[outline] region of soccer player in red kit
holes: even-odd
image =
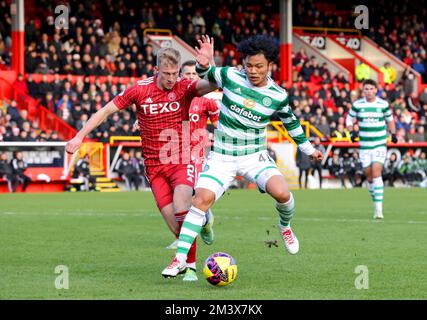
[[[133,104],[137,106],[137,116],[141,134],[141,141],[146,170],[146,176],[149,181],[156,203],[168,226],[175,235],[179,234],[180,226],[176,219],[185,215],[190,207],[195,179],[194,170],[190,155],[190,147],[189,143],[183,143],[186,139],[181,135],[185,134],[182,122],[188,121],[190,104],[194,97],[203,95],[216,87],[203,80],[194,81],[179,78],[180,52],[172,48],[163,48],[158,51],[157,58],[158,75],[138,81],[136,85],[129,87],[93,115],[75,137],[67,143],[66,148],[67,153],[73,153],[79,149],[85,137],[102,123],[108,116]],[[187,266],[187,270],[195,269],[195,255],[196,247],[192,246],[190,250],[192,256]]]
[[[206,150],[209,140],[209,134],[206,128],[209,119],[211,123],[216,129],[219,118],[219,106],[215,100],[204,97],[194,97],[191,103],[189,112],[191,139],[191,159],[195,169],[195,175],[196,179],[202,170],[204,163]],[[200,79],[195,69],[196,61],[192,60],[187,60],[182,65],[180,74],[182,78],[195,81]],[[213,241],[213,233],[206,237],[204,233],[201,233],[201,236],[204,241],[209,244]],[[208,214],[208,223],[212,226],[214,217],[211,211]],[[176,249],[178,240],[176,240],[166,248],[170,249]],[[178,217],[179,221],[183,221],[184,217]]]
[[[219,106],[215,100],[204,97],[194,97],[191,103],[189,112],[190,122],[190,130],[192,134],[191,144],[192,148],[192,159],[196,168],[196,177],[202,171],[208,139],[208,133],[206,129],[208,120],[210,120],[211,123],[216,129],[219,118]],[[195,81],[200,79],[195,69],[196,61],[189,60],[183,63],[181,67],[181,77],[187,79]],[[201,136],[203,131],[204,135],[203,137]]]

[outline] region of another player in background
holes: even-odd
[[[360,159],[368,182],[368,190],[375,205],[374,219],[383,219],[383,203],[384,185],[382,177],[382,170],[386,157],[387,149],[386,144],[388,136],[387,127],[391,135],[391,142],[397,143],[395,123],[388,102],[376,96],[378,90],[377,84],[374,80],[368,79],[363,82],[363,92],[364,98],[358,100],[354,102],[346,118],[346,126],[352,127],[356,118],[359,126]]]
[[[208,142],[208,133],[206,129],[208,121],[209,120],[214,127],[217,128],[219,117],[219,106],[215,100],[204,97],[195,97],[191,103],[189,114],[190,118],[190,130],[192,134],[194,134],[191,140],[192,150],[192,158],[196,167],[196,177],[201,172],[205,161],[205,155]],[[191,80],[199,80],[200,78],[196,71],[196,61],[187,61],[182,64],[181,71],[181,77]],[[197,134],[196,130],[200,130]]]
[[[207,145],[209,141],[208,131],[206,130],[208,119],[216,129],[219,117],[219,107],[215,100],[204,97],[194,97],[191,103],[189,112],[190,122],[190,131],[192,136],[191,141],[191,158],[195,168],[195,172],[196,180],[202,170],[205,160],[205,156]],[[196,71],[196,61],[192,60],[188,60],[183,63],[181,67],[180,75],[182,78],[194,81],[200,79]],[[205,228],[205,232],[201,232],[201,237],[205,243],[210,244],[214,241],[214,236],[212,226],[211,228]],[[211,210],[208,211],[208,222],[211,227],[214,221],[214,216]],[[166,248],[170,249],[177,249],[178,239],[177,239]],[[181,217],[182,221],[185,218]]]
[[[276,201],[276,208],[279,213],[279,229],[287,250],[293,255],[299,251],[299,243],[290,226],[290,222],[295,212],[294,199],[284,178],[274,161],[270,158],[266,149],[266,128],[273,113],[277,112],[284,125],[301,150],[315,160],[322,160],[322,152],[316,151],[306,137],[299,122],[292,112],[286,91],[275,83],[269,76],[272,67],[278,56],[278,49],[273,40],[266,36],[254,36],[243,41],[237,47],[242,56],[244,67],[241,71],[233,67],[214,67],[209,64],[213,50],[210,37],[203,36],[199,43],[196,69],[199,75],[222,88],[224,93],[221,103],[218,128],[215,132],[214,149],[209,155],[203,171],[196,184],[195,195],[189,212],[186,217],[180,233],[177,254],[171,264],[163,270],[162,276],[174,277],[185,269],[188,251],[201,229],[209,209],[225,192],[236,175],[240,175],[257,184],[259,188],[272,196]]]
[[[180,226],[176,219],[186,215],[191,204],[195,178],[194,173],[194,167],[191,163],[190,152],[190,145],[182,139],[183,129],[183,123],[188,125],[190,103],[195,96],[201,96],[217,88],[205,80],[193,81],[179,78],[180,52],[172,48],[163,48],[158,51],[157,58],[158,72],[156,76],[138,81],[136,85],[130,86],[93,115],[75,137],[67,143],[66,148],[67,153],[73,153],[79,149],[85,137],[102,123],[111,114],[135,104],[137,109],[137,115],[140,132],[143,138],[141,142],[146,169],[146,175],[158,207],[170,229],[175,235],[179,234]],[[188,260],[187,271],[189,271],[184,280],[197,280],[192,276],[196,272],[189,272],[196,266],[196,245],[191,247],[191,259]]]

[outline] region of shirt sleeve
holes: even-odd
[[[218,121],[219,119],[219,114],[220,112],[219,107],[216,101],[212,99],[206,99],[207,105],[207,111],[208,117],[212,123]]]
[[[183,86],[187,96],[190,100],[190,101],[195,97],[197,96],[197,80],[192,80],[194,81],[184,79],[182,83],[182,87]]]
[[[306,154],[309,155],[313,154],[316,151],[307,138],[298,119],[294,115],[289,105],[289,101],[287,97],[281,104],[281,108],[278,110],[277,114],[279,118],[282,122],[291,138],[294,140],[300,150]]]
[[[185,96],[184,108],[183,108],[185,115],[188,115],[188,113],[190,109],[192,99],[197,96],[197,88],[196,90],[197,84],[197,80],[193,80],[193,81],[186,79],[181,79],[179,84],[180,88],[180,90],[184,90],[184,98]],[[186,117],[183,118],[187,119]]]
[[[357,116],[357,110],[353,104],[352,105],[352,106],[348,113],[347,118],[348,116],[350,120],[353,121],[354,121],[354,120]]]
[[[387,102],[387,104],[384,108],[383,110],[384,116],[387,122],[389,122],[393,120],[393,117],[391,109],[389,104]]]
[[[113,100],[114,103],[120,110],[128,107],[135,103],[139,95],[140,91],[139,87],[136,85],[134,85],[127,88],[116,96]]]
[[[224,79],[226,78],[228,70],[231,67],[219,67],[211,66],[210,65],[208,69],[202,69],[197,63],[196,66],[196,71],[198,74],[200,78],[205,79],[212,83],[215,83],[218,87],[222,88],[223,87]]]

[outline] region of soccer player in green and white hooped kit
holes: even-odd
[[[200,232],[205,221],[206,213],[216,200],[225,192],[236,175],[240,175],[256,183],[259,189],[271,195],[276,201],[276,208],[279,214],[279,230],[284,241],[285,247],[289,253],[296,254],[299,250],[299,242],[291,228],[290,223],[295,211],[294,199],[283,176],[266,150],[266,127],[269,123],[271,115],[276,112],[290,135],[301,150],[314,160],[319,161],[323,158],[322,153],[314,148],[307,139],[299,122],[292,112],[286,91],[275,83],[269,76],[269,72],[278,55],[278,49],[272,38],[262,35],[246,39],[238,45],[238,51],[242,57],[244,66],[243,71],[233,67],[216,67],[209,65],[213,49],[213,40],[206,36],[199,40],[200,48],[196,48],[198,62],[196,69],[200,77],[207,79],[223,89],[218,128],[215,132],[214,148],[208,157],[206,164],[197,182],[191,208],[184,221],[179,238],[176,256],[170,265],[163,270],[162,275],[166,277],[174,277],[185,268],[187,253],[194,240]]]
[[[388,102],[376,96],[378,90],[377,84],[374,80],[368,79],[363,82],[363,90],[364,98],[358,100],[353,103],[352,107],[347,116],[346,123],[347,126],[353,126],[355,118],[357,119],[359,126],[360,157],[368,183],[368,190],[375,205],[374,219],[383,219],[383,205],[384,184],[382,178],[382,170],[386,157],[387,149],[386,144],[388,136],[387,132],[386,121],[388,124],[388,128],[391,134],[391,142],[397,143],[395,123]]]

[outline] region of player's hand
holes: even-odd
[[[393,143],[397,143],[398,141],[398,140],[395,134],[392,134],[391,137],[391,142]]]
[[[79,149],[82,143],[82,139],[78,138],[79,137],[74,137],[73,139],[67,142],[65,149],[67,153],[72,154]]]
[[[321,151],[317,150],[312,154],[310,155],[310,159],[315,162],[319,162],[323,160],[323,155]]]
[[[213,60],[214,50],[214,40],[213,38],[206,35],[202,35],[200,41],[200,39],[198,40],[199,46],[201,48],[195,47],[195,49],[197,54],[196,56],[196,60],[199,65],[203,68],[208,68],[209,65],[211,60]]]
[[[138,131],[139,129],[139,127],[138,120],[136,120],[133,125],[132,130],[133,131]]]

